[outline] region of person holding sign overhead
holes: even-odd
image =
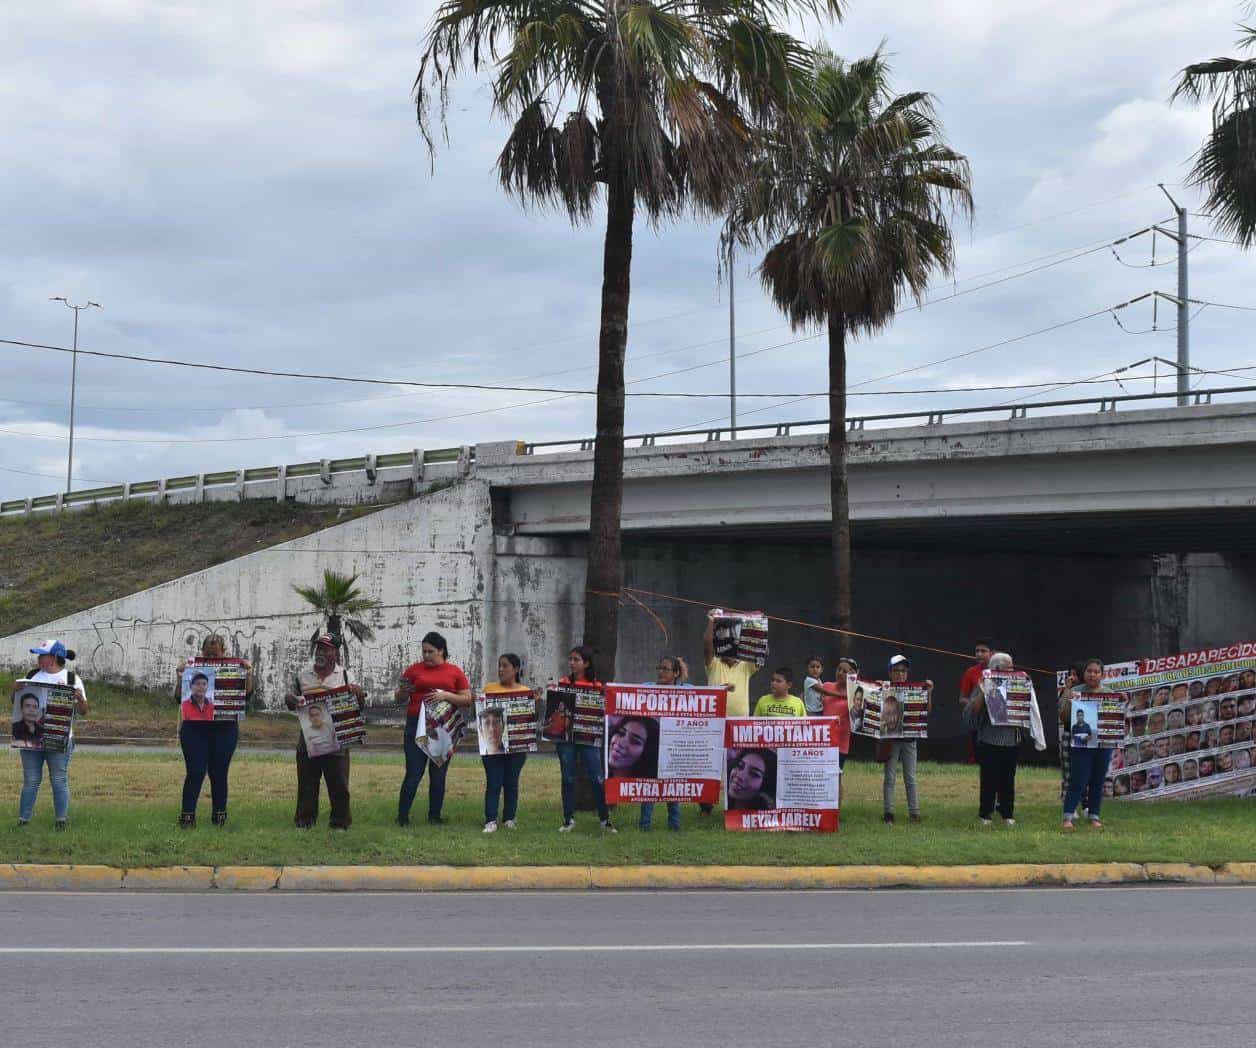
[[[604,832],[614,834],[618,832],[611,822],[609,809],[605,797],[602,755],[598,746],[568,741],[557,741],[555,747],[560,763],[563,822],[559,829],[562,834],[575,830],[575,814],[577,775],[577,761],[582,762],[592,786],[601,827]],[[557,682],[562,686],[585,688],[599,692],[604,691],[604,685],[596,677],[593,649],[585,644],[571,649],[568,658],[568,673]]]
[[[430,762],[428,823],[439,825],[446,821],[442,816],[448,761],[438,765],[418,745],[417,734],[421,706],[425,702],[444,700],[457,707],[471,707],[474,703],[469,682],[461,668],[448,661],[448,644],[441,634],[433,631],[426,634],[421,641],[421,660],[407,668],[395,693],[397,701],[407,703],[407,716],[403,746],[405,757],[405,773],[399,794],[397,824],[404,827],[410,825],[410,813],[421,780]]]

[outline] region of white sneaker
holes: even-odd
[[[567,833],[573,831],[576,825],[574,819],[568,820],[561,826],[560,825],[558,832],[563,833]]]
[[[601,821],[601,827],[604,832],[611,834],[617,834],[617,830],[609,819]]]
[[[980,817],[980,821],[983,827],[987,827],[992,826],[992,819],[983,817]]]
[[[494,820],[490,820],[484,825],[483,832],[485,834],[490,834],[495,833],[498,829],[498,823]]]
[[[515,830],[517,827],[516,821],[513,819],[509,819],[504,821],[503,826],[507,829],[511,830]]]
[[[1004,818],[1004,826],[1010,828],[1016,825],[1014,818]]]

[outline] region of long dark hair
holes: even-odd
[[[777,754],[773,749],[739,748],[734,753],[731,760],[727,762],[725,773],[725,789],[735,765],[741,762],[745,756],[752,754],[760,758],[765,768],[764,773],[763,786],[759,793],[748,803],[729,797],[729,808],[736,810],[767,810],[775,804],[775,798],[777,763]]]
[[[498,661],[505,660],[513,667],[516,672],[516,682],[520,678],[522,663],[520,656],[514,653],[508,652],[500,655]]]
[[[569,654],[578,654],[585,663],[584,680],[588,682],[593,682],[598,680],[595,667],[595,651],[590,645],[579,645],[570,649]]]
[[[615,774],[620,776],[654,778],[658,773],[659,724],[655,718],[631,715],[620,718],[611,733],[612,740],[630,722],[640,723],[645,730],[647,738],[641,754],[628,769],[615,769]]]
[[[444,659],[448,660],[448,646],[446,640],[443,635],[434,631],[430,631],[421,639],[421,644],[426,644],[440,651]]]

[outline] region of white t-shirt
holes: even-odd
[[[34,682],[66,685],[68,681],[68,668],[61,668],[58,672],[52,673],[40,670],[23,678]],[[81,677],[76,671],[74,686],[81,699],[86,700],[86,691]],[[67,740],[67,750],[73,743],[73,720],[70,734]]]

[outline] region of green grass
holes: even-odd
[[[920,781],[924,823],[884,826],[880,819],[880,767],[850,763],[845,776],[841,831],[835,835],[752,834],[725,832],[719,814],[703,818],[693,806],[685,806],[681,834],[666,831],[664,807],[656,809],[654,831],[644,835],[636,829],[636,807],[617,809],[618,837],[601,835],[594,815],[581,813],[575,834],[559,835],[557,763],[536,757],[525,766],[518,831],[481,834],[483,773],[478,759],[460,754],[451,769],[445,813],[452,825],[431,828],[426,822],[426,782],[419,792],[413,828],[402,830],[393,824],[401,767],[400,755],[354,754],[352,773],[354,827],[345,835],[327,831],[325,807],[319,829],[302,832],[292,826],[295,774],[292,755],[240,754],[232,767],[231,821],[223,831],[208,825],[208,795],[202,800],[202,825],[190,832],[176,828],[183,766],[177,754],[93,753],[82,748],[73,757],[71,827],[67,833],[53,832],[50,789],[45,781],[33,824],[20,831],[7,818],[0,828],[0,862],[104,863],[119,866],[253,864],[445,864],[461,865],[652,864],[946,864],[1087,861],[1181,861],[1205,864],[1256,860],[1256,824],[1249,801],[1225,800],[1151,804],[1109,803],[1106,830],[1082,828],[1067,836],[1059,830],[1058,776],[1045,768],[1025,768],[1018,777],[1018,825],[1013,829],[979,827],[976,818],[976,769],[960,765],[921,764]],[[15,815],[21,770],[16,755],[0,764],[0,792]]]
[[[142,501],[122,502],[61,513],[45,512],[0,519],[0,636],[5,636],[281,542],[287,541],[372,511],[377,507],[341,508],[252,500],[244,502],[189,505],[159,505]]]

